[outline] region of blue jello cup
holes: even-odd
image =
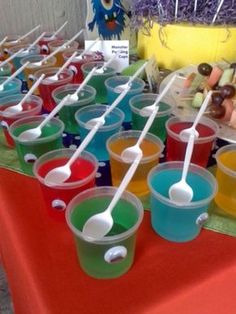
[[[92,87],[87,85],[83,89],[79,94],[78,96],[78,100],[77,101],[70,104],[66,105],[59,111],[59,115],[60,119],[64,122],[65,126],[65,132],[72,134],[78,135],[79,131],[78,124],[75,118],[75,113],[80,109],[88,106],[95,103],[96,90]],[[78,84],[66,84],[66,85],[58,87],[52,92],[52,96],[54,100],[57,104],[68,94],[72,94],[77,90],[80,85]]]
[[[90,276],[99,279],[107,279],[116,278],[127,272],[132,266],[134,259],[136,243],[136,235],[143,218],[143,207],[140,201],[132,193],[125,191],[112,212],[114,224],[110,232],[106,236],[99,240],[89,241],[84,235],[82,231],[85,223],[91,216],[102,212],[107,208],[118,188],[107,187],[98,187],[89,189],[80,193],[70,201],[67,207],[66,216],[67,223],[75,238],[77,253],[81,268]]]
[[[89,81],[88,84],[96,89],[96,102],[99,103],[107,103],[107,92],[105,84],[105,82],[107,79],[116,75],[116,70],[109,66],[105,68],[103,73],[95,73]],[[90,63],[83,64],[81,67],[83,74],[84,78],[90,73],[93,68],[97,66],[99,68],[101,68],[104,64],[104,62],[88,62]]]
[[[131,115],[131,110],[129,104],[129,102],[130,98],[138,94],[142,93],[145,85],[145,82],[141,79],[137,78],[131,83],[131,87],[130,89],[126,95],[120,102],[117,107],[122,110],[124,112],[125,116],[125,123],[131,123],[132,118]],[[130,78],[126,76],[116,76],[106,80],[105,83],[107,90],[107,94],[108,104],[111,105],[119,95],[120,93],[121,92],[117,92],[116,88],[120,85],[126,84],[129,80]]]
[[[17,94],[21,92],[21,87],[22,83],[19,79],[15,78],[11,80],[11,81],[4,85],[3,91],[2,89],[0,92],[0,98],[12,95],[13,94]],[[0,85],[4,83],[9,77],[5,76],[1,76],[3,77],[0,77]]]
[[[40,47],[37,45],[36,45],[29,50],[26,49],[31,45],[29,44],[22,44],[13,47],[9,49],[9,54],[12,55],[16,53],[18,51],[22,49],[25,49],[13,59],[12,62],[14,66],[15,70],[17,70],[22,66],[21,61],[24,58],[31,55],[38,54],[40,53]],[[24,80],[26,79],[23,71],[20,73],[19,73],[17,77],[22,80]]]
[[[37,138],[33,140],[24,141],[20,140],[19,135],[23,132],[30,129],[35,128],[46,118],[42,116],[33,116],[31,117],[23,118],[16,121],[9,127],[9,132],[15,143],[18,157],[22,169],[26,174],[33,175],[33,165],[36,160],[42,155],[52,150],[59,149],[63,147],[62,142],[62,134],[64,129],[64,125],[62,121],[56,118],[52,118],[42,129],[41,135]]]
[[[168,192],[171,186],[181,180],[183,166],[183,162],[165,162],[155,167],[149,172],[148,179],[148,184],[151,191],[151,223],[154,230],[162,237],[170,241],[177,242],[186,242],[195,239],[199,234],[203,225],[209,217],[207,211],[210,203],[216,194],[218,187],[215,177],[207,170],[195,164],[190,164],[186,182],[193,188],[193,198],[191,203],[178,204],[168,198],[169,196]]]

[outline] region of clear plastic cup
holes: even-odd
[[[218,131],[218,125],[212,120],[203,116],[195,129],[199,132],[199,137],[195,140],[193,152],[191,162],[200,166],[205,167],[207,166],[208,160],[214,147],[214,143],[216,139]],[[181,141],[179,134],[182,130],[191,127],[195,119],[195,116],[184,116],[183,118],[177,117],[173,117],[169,119],[166,123],[167,137],[167,146],[166,161],[182,161],[184,160],[187,143]]]
[[[9,53],[9,49],[13,48],[15,46],[23,44],[29,43],[29,37],[27,37],[22,40],[18,41],[18,39],[23,35],[7,35],[8,38],[7,39],[3,44],[2,46],[3,54],[4,59],[5,59],[9,58],[10,54]]]
[[[116,75],[116,70],[111,67],[108,66],[104,71],[103,73],[95,73],[89,81],[88,84],[95,88],[97,92],[96,97],[96,102],[99,103],[107,103],[107,92],[105,84],[105,82],[107,79]],[[85,64],[81,67],[84,77],[85,77],[90,73],[93,68],[97,66],[99,68],[101,68],[104,64],[104,62],[90,62]]]
[[[130,99],[129,104],[131,109],[132,123],[132,129],[137,130],[143,130],[144,127],[149,117],[144,117],[139,113],[144,107],[152,105],[155,101],[158,95],[150,93],[146,94],[141,94],[134,96]],[[159,102],[159,109],[153,122],[149,132],[157,136],[164,142],[166,138],[166,132],[165,123],[170,117],[173,110],[172,106],[163,102]]]
[[[22,83],[19,79],[15,78],[11,80],[11,81],[4,85],[3,91],[2,89],[0,92],[0,98],[8,96],[22,92],[21,91],[21,87]],[[9,77],[5,76],[1,76],[0,79],[0,85],[4,83]]]
[[[208,218],[207,211],[210,203],[214,197],[217,191],[217,181],[211,173],[198,165],[190,164],[186,182],[193,188],[193,197],[192,202],[185,204],[178,204],[169,199],[169,195],[168,192],[170,187],[181,179],[183,166],[183,162],[166,162],[160,164],[151,170],[148,176],[148,184],[151,191],[151,221],[153,229],[162,237],[170,241],[177,242],[184,242],[191,241],[199,235],[202,226]]]
[[[68,67],[70,69],[74,72],[74,76],[73,83],[82,83],[84,78],[84,76],[81,67],[84,64],[94,61],[96,61],[98,57],[96,53],[94,52],[90,52],[86,53],[83,57],[79,58],[78,56],[84,51],[80,49],[78,51],[78,55],[73,58]],[[63,53],[64,62],[65,62],[71,57],[74,52],[75,51],[71,51]]]
[[[39,55],[41,54],[36,55],[31,55],[26,57],[21,60],[21,63],[22,65],[28,61],[31,63],[24,69],[24,73],[27,81],[28,88],[30,89],[35,81],[35,73],[40,70],[43,69],[45,69],[49,67],[53,67],[54,66],[56,62],[56,58],[54,56],[42,64],[40,65],[35,65],[34,63],[42,61],[45,57],[45,55]],[[37,88],[37,90],[33,93],[37,94],[39,93]]]
[[[131,110],[129,104],[129,100],[134,96],[138,94],[142,93],[145,85],[145,82],[141,79],[137,78],[131,83],[131,87],[130,89],[126,95],[120,102],[118,105],[119,110],[120,109],[124,112],[125,116],[125,122],[131,122],[132,119],[131,114]],[[117,86],[125,84],[129,81],[130,77],[126,76],[116,76],[106,80],[105,85],[106,85],[107,93],[108,104],[111,105],[119,95],[121,93],[114,90]]]
[[[24,58],[28,56],[38,54],[40,53],[40,49],[39,45],[35,45],[30,51],[27,51],[27,48],[31,45],[26,43],[27,44],[21,44],[13,47],[9,49],[9,54],[12,55],[14,54],[21,49],[25,49],[13,59],[12,62],[14,66],[15,70],[17,70],[22,66],[21,61]],[[25,80],[24,71],[22,71],[17,77],[22,80]]]
[[[87,151],[94,154],[99,161],[105,161],[109,160],[109,154],[106,145],[108,138],[114,134],[116,134],[121,131],[122,123],[124,119],[124,115],[122,111],[117,108],[115,108],[110,114],[106,116],[104,125],[100,127],[87,147]],[[82,142],[90,131],[90,129],[86,128],[86,123],[90,120],[94,118],[100,117],[109,107],[105,105],[95,104],[97,105],[92,105],[88,107],[83,108],[77,111],[75,115],[75,118],[78,124],[81,140]]]
[[[82,269],[86,273],[90,276],[99,279],[117,278],[127,272],[133,264],[136,244],[136,235],[143,218],[143,208],[141,202],[132,194],[126,191],[122,195],[116,206],[112,212],[114,223],[113,227],[109,234],[100,240],[95,240],[91,242],[83,235],[82,231],[84,223],[92,216],[105,210],[117,190],[115,187],[96,187],[83,192],[77,195],[69,204],[66,211],[66,217],[67,223],[73,234],[74,234],[78,258]]]
[[[235,217],[236,215],[236,144],[231,144],[223,147],[218,150],[216,154],[217,167],[216,174],[216,178],[218,182],[219,188],[215,198],[217,205],[227,213]]]
[[[30,129],[35,128],[46,118],[42,116],[34,116],[32,117],[23,118],[16,121],[10,126],[9,130],[10,136],[14,139],[19,160],[22,169],[26,174],[33,175],[33,169],[32,171],[33,164],[40,156],[49,151],[61,148],[63,147],[62,142],[62,133],[64,129],[64,125],[62,121],[56,118],[52,118],[42,129],[42,133],[41,136],[33,140],[25,141],[21,141],[18,136],[24,131]]]
[[[51,52],[50,51],[48,46],[49,42],[57,40],[61,40],[62,38],[61,36],[57,35],[55,36],[53,32],[46,32],[43,38],[40,39],[39,43],[40,49],[40,53],[43,54],[47,55]]]
[[[78,124],[75,118],[75,115],[76,111],[80,109],[91,105],[95,103],[96,90],[92,87],[87,85],[83,88],[82,92],[79,93],[79,97],[78,101],[68,105],[66,105],[59,111],[59,115],[60,119],[64,122],[65,126],[65,132],[72,134],[79,134],[79,129]],[[52,96],[55,102],[58,104],[66,95],[74,93],[80,85],[78,84],[68,84],[57,88],[52,92]]]
[[[33,169],[34,174],[39,181],[46,209],[49,216],[58,221],[65,221],[65,217],[64,212],[71,199],[81,192],[87,189],[95,186],[95,178],[98,167],[98,163],[95,156],[85,151],[84,150],[71,166],[71,176],[66,182],[53,186],[47,186],[44,182],[45,175],[51,170],[57,167],[64,165],[70,158],[75,151],[72,149],[61,149],[57,150],[54,150],[42,155],[35,163]]]
[[[12,123],[22,118],[30,116],[34,116],[40,114],[42,109],[42,104],[43,102],[41,98],[37,96],[32,95],[28,97],[26,101],[22,104],[23,109],[21,112],[11,115],[4,113],[4,109],[5,110],[9,107],[14,106],[20,103],[24,96],[23,94],[16,94],[11,96],[0,98],[0,119],[6,141],[6,144],[11,147],[14,147],[14,142],[12,138],[9,133],[9,128]]]
[[[127,188],[131,192],[141,199],[145,207],[149,205],[149,200],[150,192],[147,181],[147,176],[150,170],[159,163],[159,159],[162,152],[164,148],[163,142],[156,136],[148,132],[141,144],[140,147],[143,152],[143,156],[139,165]],[[107,141],[107,149],[109,153],[110,159],[111,172],[112,182],[113,186],[119,186],[129,167],[130,167],[130,163],[127,163],[122,160],[121,155],[123,150],[131,146],[135,145],[139,137],[140,137],[141,131],[129,130],[131,131],[123,131],[113,135]]]
[[[63,40],[63,39],[61,40],[55,40],[48,43],[48,45],[50,52],[51,53],[57,49],[59,47],[65,44],[65,47],[66,48],[61,49],[55,56],[57,61],[55,66],[60,67],[62,66],[64,62],[63,53],[65,53],[67,51],[76,51],[78,48],[79,44],[77,41],[73,41],[68,45],[66,44],[67,42],[67,40]]]
[[[58,78],[58,80],[50,80],[49,78],[54,75],[59,71],[59,68],[54,67],[52,68],[42,69],[36,72],[35,75],[36,80],[39,79],[42,74],[45,74],[45,78],[43,79],[39,85],[38,90],[39,88],[39,93],[43,100],[43,107],[45,111],[50,112],[55,108],[56,104],[55,100],[52,96],[52,92],[57,88],[61,86],[63,86],[72,82],[73,78],[73,73],[72,71],[68,69],[64,69],[60,74]]]

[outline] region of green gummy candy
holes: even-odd
[[[233,77],[234,71],[234,69],[232,68],[227,68],[229,69],[225,69],[219,81],[218,85],[220,86],[224,86],[226,84],[231,83]]]
[[[192,107],[196,108],[200,108],[203,102],[204,98],[204,97],[203,93],[199,92],[197,92],[194,97],[192,103]]]

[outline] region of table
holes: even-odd
[[[145,212],[144,220],[138,233],[135,263],[128,273],[117,279],[111,280],[97,280],[89,277],[82,272],[78,263],[72,234],[65,223],[53,221],[47,214],[43,206],[39,187],[36,179],[0,167],[0,250],[3,262],[8,278],[16,314],[134,314],[231,314],[235,314],[236,302],[235,294],[236,270],[236,238],[209,231],[204,229],[198,238],[191,242],[179,244],[169,242],[161,238],[150,228],[150,212]]]

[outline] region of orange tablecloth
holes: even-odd
[[[3,261],[8,277],[16,314],[145,314],[234,314],[236,307],[236,238],[231,237],[205,230],[201,234],[196,240],[185,244],[177,244],[166,241],[155,234],[150,225],[150,215],[147,211],[138,234],[135,263],[130,271],[122,277],[112,280],[96,280],[83,273],[78,264],[72,234],[64,223],[56,222],[47,216],[43,207],[39,188],[35,179],[0,168],[0,248]]]

